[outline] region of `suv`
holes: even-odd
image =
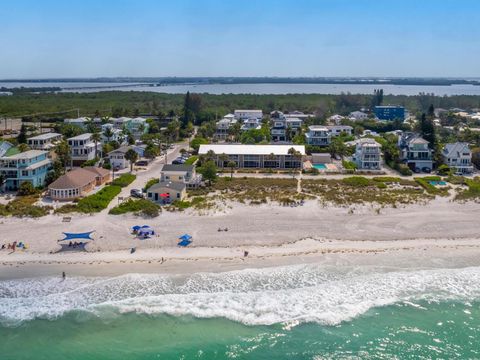
[[[141,189],[131,189],[130,194],[131,197],[140,198],[144,198],[144,195]]]

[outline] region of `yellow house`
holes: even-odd
[[[164,204],[168,204],[176,200],[183,200],[187,197],[186,184],[182,182],[177,182],[167,181],[165,182],[160,182],[150,187],[147,191],[147,198],[152,201],[156,203]]]

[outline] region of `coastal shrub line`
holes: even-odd
[[[79,200],[77,204],[68,204],[56,209],[55,213],[67,213],[71,212],[90,213],[94,213],[99,212],[108,207],[109,203],[121,192],[121,187],[116,185],[109,185],[100,190],[96,193],[86,197]]]
[[[109,212],[109,214],[114,215],[119,215],[129,213],[133,213],[137,215],[142,215],[148,217],[155,217],[159,216],[160,211],[160,207],[154,203],[148,200],[144,199],[132,200],[134,199],[128,199],[128,200],[113,208]]]
[[[111,185],[123,187],[125,187],[129,185],[136,179],[136,175],[127,173],[125,174],[123,174],[117,178],[112,181]]]

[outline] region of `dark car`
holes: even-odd
[[[424,167],[423,166],[422,171],[426,173],[431,173],[432,169],[428,167]]]
[[[171,164],[184,164],[185,162],[185,160],[183,158],[179,157],[177,158],[171,162],[173,163]]]
[[[142,190],[138,189],[131,189],[130,194],[132,197],[139,198],[144,198],[144,196]]]
[[[137,161],[135,164],[138,166],[146,166],[148,165],[148,161],[146,160],[139,160],[141,161]]]

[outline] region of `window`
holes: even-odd
[[[177,192],[176,197],[179,198],[180,198],[180,194],[181,193]]]
[[[28,171],[26,170],[22,170],[22,176],[28,176]]]

